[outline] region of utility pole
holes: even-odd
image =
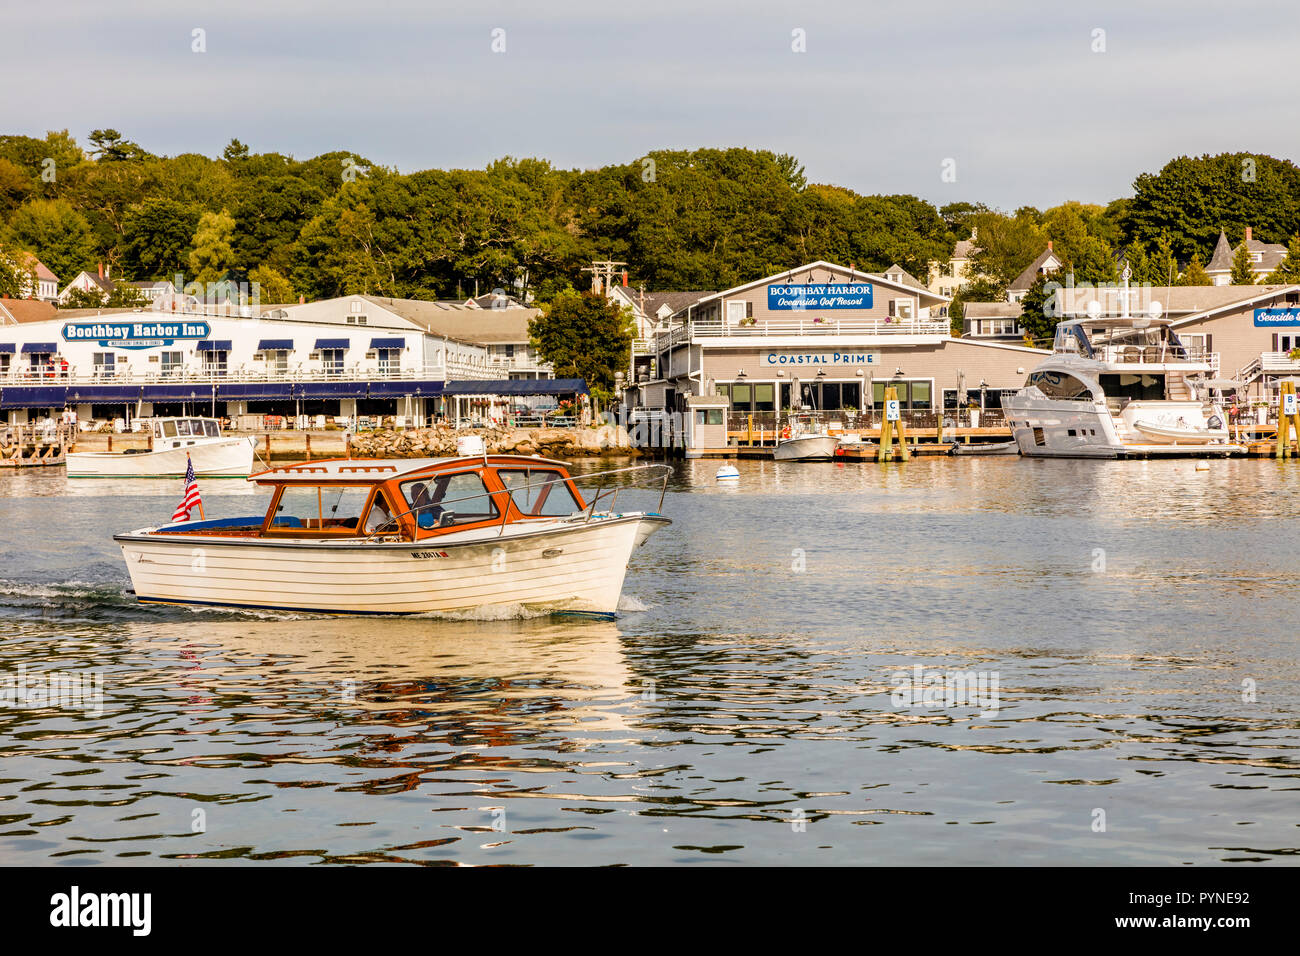
[[[598,293],[606,291],[612,287],[614,273],[620,267],[628,264],[624,262],[606,260],[604,261],[593,261],[591,267],[583,267],[582,271],[592,272],[592,291]]]

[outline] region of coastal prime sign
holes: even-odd
[[[178,340],[201,340],[210,337],[210,326],[206,321],[155,321],[66,323],[61,331],[65,342],[94,342],[102,347],[110,347],[128,349],[141,349],[159,346],[171,346]]]
[[[1300,308],[1256,308],[1253,313],[1253,325],[1258,328],[1267,327],[1300,327]]]
[[[767,307],[771,311],[792,310],[868,309],[872,307],[872,283],[846,283],[842,284],[817,284],[771,285],[767,287]]]
[[[765,368],[807,367],[811,368],[872,366],[880,364],[881,357],[879,353],[874,353],[847,351],[816,351],[812,352],[794,351],[774,351],[760,352],[760,364]]]

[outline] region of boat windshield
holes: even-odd
[[[488,491],[481,476],[475,471],[429,477],[403,483],[400,488],[408,507],[415,516],[418,527],[422,530],[463,525],[494,519],[499,516],[499,512]]]
[[[505,486],[510,491],[514,505],[523,515],[556,517],[570,515],[582,510],[582,506],[575,498],[564,476],[554,470],[514,470],[500,469],[498,475]]]
[[[371,486],[322,486],[286,485],[280,495],[273,518],[272,526],[293,529],[342,529],[353,530],[358,527],[362,511],[370,495]]]

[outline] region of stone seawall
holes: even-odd
[[[621,426],[600,425],[586,428],[551,428],[517,429],[501,428],[458,430],[445,426],[397,431],[385,430],[364,433],[351,437],[351,453],[353,457],[408,458],[453,456],[457,454],[457,439],[469,435],[483,436],[488,453],[531,455],[560,459],[605,456],[634,456],[640,454],[632,446],[627,430]]]

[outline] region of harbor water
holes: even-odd
[[[592,621],[511,611],[381,620],[137,606],[113,533],[166,521],[181,495],[178,481],[68,481],[60,468],[0,475],[0,864],[295,864],[1133,864],[1283,866],[1300,861],[1300,594],[1297,590],[1300,465],[1252,460],[1099,462],[1002,458],[861,465],[738,461],[739,482],[716,482],[717,461],[677,463],[662,510],[675,522],[633,556],[617,621]],[[263,493],[236,480],[201,481],[208,518],[261,512]],[[619,508],[654,507],[658,492],[626,490]]]

